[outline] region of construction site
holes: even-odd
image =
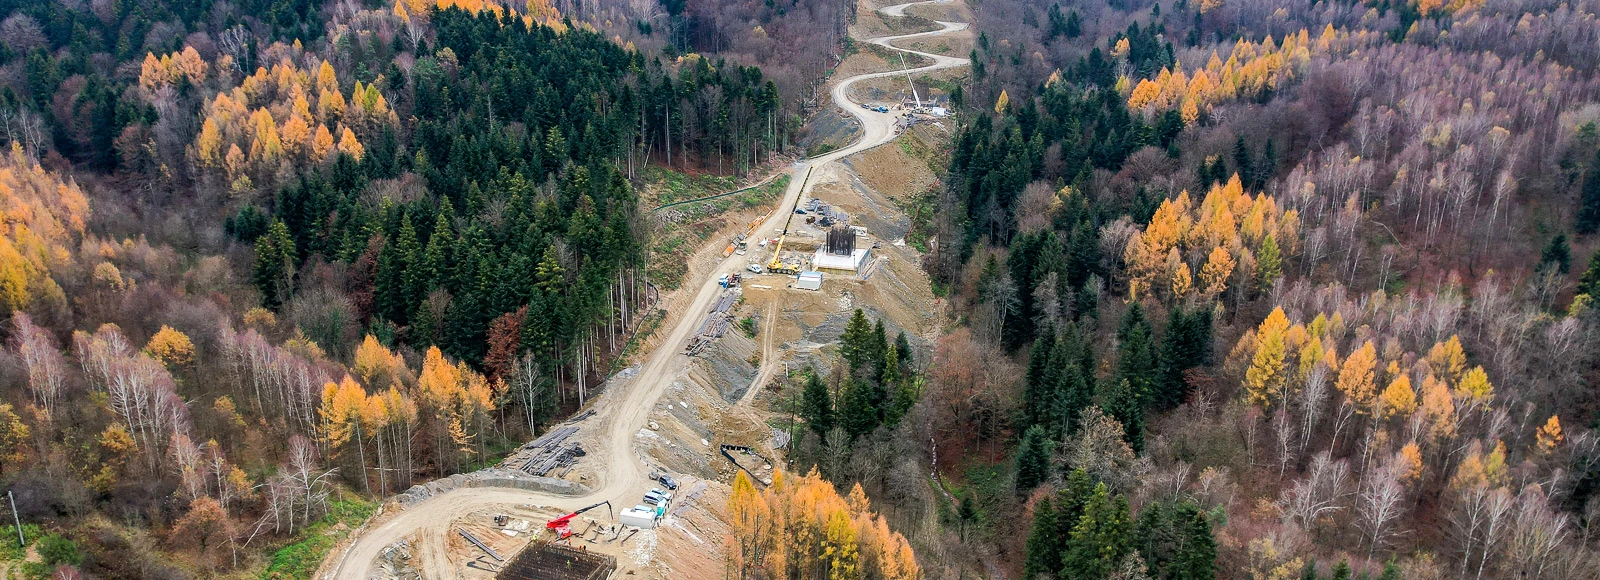
[[[864,109],[844,99],[852,80],[896,78],[904,87],[908,77],[897,62],[841,80],[833,92],[837,106],[856,109],[856,143],[817,159],[793,163],[787,191],[774,207],[748,209],[719,218],[726,226],[687,259],[683,287],[661,294],[659,329],[643,339],[631,364],[610,375],[600,395],[578,414],[549,428],[493,467],[420,484],[393,499],[326,562],[318,578],[433,579],[699,578],[722,572],[730,484],[742,472],[760,487],[770,484],[796,434],[779,427],[774,405],[788,394],[789,375],[811,366],[827,373],[848,320],[858,308],[893,334],[905,331],[920,365],[927,365],[939,327],[939,304],[921,267],[922,253],[905,242],[914,217],[906,214],[937,185],[934,155],[949,134],[933,123],[897,128],[896,114]],[[963,60],[925,55],[929,70],[962,65]],[[840,68],[863,70],[850,59]]]

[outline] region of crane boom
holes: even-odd
[[[914,99],[917,109],[920,110],[923,108],[920,102],[920,98],[916,91],[914,81],[911,76],[910,71],[905,64],[904,53],[900,53],[900,58],[902,62],[902,67],[906,74]]]
[[[772,259],[768,262],[766,269],[770,272],[785,274],[797,274],[799,270],[799,263],[785,263],[782,259],[782,249],[787,233],[795,211],[791,210],[785,222],[775,247]],[[807,174],[801,185],[801,194],[803,194],[812,171],[808,169]],[[796,202],[797,206],[799,202],[798,196]]]

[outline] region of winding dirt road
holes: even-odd
[[[441,580],[458,577],[444,556],[444,544],[451,522],[462,514],[499,505],[536,503],[569,510],[608,500],[615,506],[629,506],[652,485],[643,470],[644,462],[631,441],[644,424],[656,402],[687,366],[689,358],[682,353],[687,340],[720,292],[716,277],[743,268],[744,257],[730,257],[705,276],[690,305],[683,309],[669,335],[656,347],[631,383],[612,385],[594,403],[595,416],[587,421],[586,429],[601,429],[605,435],[598,448],[589,450],[589,461],[605,461],[605,467],[599,470],[604,484],[583,496],[564,496],[518,489],[464,488],[439,495],[413,506],[362,533],[347,550],[331,555],[323,578],[363,580],[371,577],[374,561],[386,547],[420,532],[419,554],[426,579]],[[893,41],[944,34],[965,29],[966,23],[938,22],[940,30],[866,39],[873,44],[931,59],[932,64],[912,69],[862,74],[839,81],[831,91],[832,102],[858,119],[862,131],[854,144],[821,156],[792,164],[790,183],[776,211],[751,237],[777,236],[808,187],[811,169],[894,140],[896,114],[867,111],[847,98],[850,85],[863,80],[966,66],[969,60],[894,47]],[[753,399],[756,388],[770,378],[776,366],[770,353],[764,353],[761,369],[747,399]],[[931,0],[896,5],[878,9],[885,16],[901,17],[909,6],[947,3],[951,0]]]

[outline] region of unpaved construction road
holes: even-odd
[[[444,555],[451,522],[464,514],[498,505],[542,504],[568,511],[607,500],[619,509],[631,505],[652,485],[643,470],[644,460],[633,447],[633,440],[662,394],[679,376],[690,360],[682,349],[721,290],[717,282],[718,275],[743,269],[745,258],[737,256],[725,260],[705,277],[691,304],[676,315],[677,322],[630,383],[610,386],[594,403],[595,415],[585,422],[585,429],[602,429],[605,435],[598,448],[589,450],[587,461],[604,463],[595,469],[603,485],[582,496],[565,496],[518,489],[462,488],[432,497],[360,533],[349,548],[331,555],[324,567],[326,578],[365,580],[371,577],[374,561],[386,547],[413,536],[425,545],[417,546],[423,577],[432,580],[454,579],[459,575]],[[862,126],[860,136],[854,144],[818,157],[793,164],[791,181],[778,207],[751,237],[758,239],[778,235],[808,187],[811,169],[891,141],[895,136],[896,114],[868,111],[847,99],[849,86],[862,80],[966,66],[969,60],[893,47],[894,41],[949,33],[966,29],[965,23],[939,22],[940,30],[867,39],[864,41],[931,59],[932,64],[907,70],[861,74],[839,81],[830,92],[834,105],[854,116]],[[884,15],[898,17],[913,5],[946,3],[951,0],[934,0],[889,6],[878,11]],[[773,375],[773,353],[764,352],[758,382]]]

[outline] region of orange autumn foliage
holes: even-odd
[[[89,210],[87,198],[75,183],[45,169],[27,155],[19,144],[14,143],[9,151],[0,153],[0,316],[8,315],[10,311],[27,307],[35,299],[47,295],[64,300],[61,289],[50,276],[51,269],[71,263],[72,248],[84,234]]]
[[[1269,236],[1277,242],[1285,256],[1299,252],[1300,222],[1298,211],[1282,209],[1273,196],[1262,193],[1253,196],[1245,193],[1236,174],[1225,184],[1212,187],[1197,206],[1186,191],[1162,202],[1146,227],[1128,240],[1123,256],[1131,286],[1142,293],[1147,289],[1155,289],[1172,298],[1181,298],[1190,290],[1197,290],[1209,298],[1225,290],[1237,264],[1260,247]],[[1189,272],[1200,271],[1199,285],[1170,283],[1179,275],[1180,266],[1186,266]]]
[[[1188,71],[1163,68],[1155,79],[1140,79],[1129,92],[1128,105],[1130,109],[1152,114],[1175,109],[1180,111],[1185,122],[1191,124],[1215,105],[1234,100],[1251,98],[1269,91],[1276,91],[1297,77],[1310,62],[1313,53],[1321,54],[1361,46],[1368,40],[1369,32],[1350,33],[1333,29],[1330,24],[1314,41],[1306,28],[1286,36],[1279,45],[1270,35],[1259,44],[1243,38],[1237,41],[1225,61],[1214,51],[1205,67]]]
[[[232,87],[222,87],[201,106],[202,125],[189,154],[197,172],[222,176],[238,190],[269,185],[279,178],[327,160],[338,151],[359,158],[366,148],[361,143],[400,123],[398,117],[376,84],[355,83],[348,93],[342,91],[336,71],[329,62],[315,60],[305,69],[296,63],[305,61],[301,50],[278,44],[264,50],[271,65],[258,68]],[[199,56],[172,59],[174,63],[191,63],[184,66],[164,65],[161,60],[146,59],[149,81],[154,87],[174,76],[168,69],[181,71],[197,67],[190,62]]]
[[[840,496],[834,486],[815,471],[798,477],[775,471],[771,487],[759,491],[743,472],[736,477],[729,503],[732,533],[726,537],[728,564],[741,576],[829,578],[871,577],[892,580],[920,578],[921,572],[908,541],[899,533],[891,531],[884,517],[873,513],[863,490],[857,484],[846,497]]]

